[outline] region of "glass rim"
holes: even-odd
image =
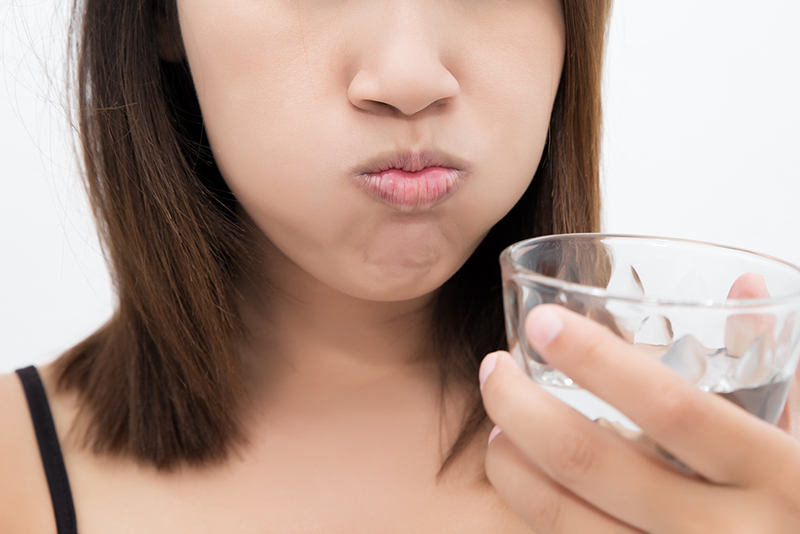
[[[717,309],[747,309],[777,306],[792,303],[800,303],[800,292],[783,296],[758,299],[732,299],[724,301],[707,300],[679,300],[645,296],[637,297],[616,294],[604,288],[561,280],[541,274],[526,268],[513,259],[512,254],[516,249],[544,242],[562,240],[569,238],[613,238],[660,241],[707,246],[746,254],[780,264],[796,272],[800,281],[800,267],[781,259],[768,255],[741,248],[704,241],[681,238],[646,235],[609,233],[566,233],[540,236],[523,240],[508,246],[500,253],[500,263],[524,278],[547,286],[576,293],[620,301],[650,305],[685,307],[699,307]]]

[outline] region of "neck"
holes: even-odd
[[[374,302],[350,296],[325,285],[304,271],[272,245],[266,244],[259,273],[244,278],[240,286],[244,298],[241,313],[248,334],[243,341],[241,350],[250,380],[257,394],[269,391],[269,396],[293,388],[320,393],[351,392],[355,388],[383,382],[424,381],[439,387],[430,347],[433,294],[399,302]]]
[[[248,335],[242,341],[241,350],[252,402],[248,425],[254,443],[273,443],[277,436],[312,437],[322,442],[357,439],[380,448],[386,445],[373,443],[382,436],[405,436],[396,443],[418,440],[433,455],[437,469],[461,430],[464,415],[472,400],[469,392],[450,384],[443,391],[431,344],[434,293],[406,301],[378,302],[355,298],[321,283],[272,246],[259,276],[244,277],[240,287],[243,300],[241,313]]]

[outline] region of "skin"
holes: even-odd
[[[539,161],[563,55],[563,24],[559,3],[549,0],[500,2],[411,0],[311,2],[180,0],[179,5],[184,48],[192,70],[216,159],[254,228],[261,255],[261,268],[242,281],[243,314],[251,335],[240,344],[255,402],[245,429],[253,446],[221,466],[162,473],[121,458],[100,458],[83,449],[68,430],[77,419],[77,398],[55,392],[49,366],[41,368],[61,442],[82,534],[129,532],[473,532],[736,531],[765,531],[752,525],[768,511],[774,532],[792,531],[793,494],[789,490],[798,470],[797,445],[786,434],[683,386],[660,366],[635,366],[635,357],[593,324],[555,310],[563,325],[559,335],[536,346],[547,359],[626,412],[650,434],[707,477],[710,482],[693,481],[659,467],[618,435],[585,420],[544,394],[502,354],[482,387],[487,411],[503,430],[490,444],[478,439],[441,482],[435,479],[444,451],[457,432],[465,400],[457,389],[447,390],[445,406],[439,405],[438,384],[425,347],[430,301],[436,289],[463,263],[489,228],[511,208],[527,185]],[[0,532],[53,533],[49,495],[23,393],[15,375],[0,376],[0,482],[0,511]],[[392,151],[433,147],[449,151],[467,161],[469,178],[450,199],[424,212],[402,212],[375,201],[350,183],[354,168],[366,159]],[[765,459],[778,457],[783,470],[764,469]],[[547,320],[530,318],[533,340]],[[484,460],[493,488],[481,481]],[[584,366],[594,370],[594,381],[580,373]],[[618,367],[636,370],[626,378]],[[740,521],[727,524],[732,510]]]
[[[654,359],[642,357],[639,351],[600,325],[558,306],[545,305],[534,308],[526,319],[525,328],[530,344],[550,363],[623,412],[642,429],[646,435],[701,476],[695,477],[678,472],[648,451],[608,427],[595,424],[539,388],[516,365],[507,352],[495,353],[485,357],[480,374],[484,404],[496,426],[486,455],[486,472],[493,485],[520,517],[541,533],[582,532],[673,532],[780,533],[800,531],[800,417],[799,375],[795,375],[788,401],[777,427],[771,426],[720,397],[700,391]],[[731,298],[768,298],[762,277],[749,274],[738,279],[730,293]],[[763,316],[741,316],[751,323],[745,332],[755,332],[769,323]]]
[[[234,193],[267,242],[268,277],[281,288],[295,284],[293,270],[303,270],[304,284],[321,284],[348,297],[371,301],[395,302],[429,296],[465,262],[494,223],[510,210],[528,186],[540,159],[562,66],[564,34],[560,4],[552,0],[496,2],[414,0],[321,2],[206,1],[179,1],[181,32],[215,159]],[[455,195],[431,209],[407,213],[375,201],[351,183],[357,169],[376,157],[398,151],[439,149],[461,158],[467,177]]]
[[[40,366],[64,454],[81,533],[160,532],[531,532],[484,478],[485,435],[474,442],[440,481],[436,477],[443,455],[456,436],[467,400],[463,391],[451,386],[440,403],[440,387],[428,346],[431,302],[437,289],[466,260],[494,223],[509,211],[528,186],[541,157],[564,55],[563,15],[558,0],[475,1],[471,0],[360,0],[287,2],[282,0],[178,0],[180,30],[216,161],[251,224],[260,259],[257,269],[241,279],[242,315],[250,333],[240,344],[254,403],[243,419],[251,446],[222,465],[163,473],[123,458],[99,457],[81,447],[77,398],[55,391],[50,366]],[[49,495],[21,385],[14,374],[0,378],[0,481],[20,481],[0,484],[0,532],[42,533],[55,531]],[[352,182],[364,162],[399,151],[445,150],[463,163],[464,182],[448,199],[425,210],[400,210],[372,198]],[[170,45],[164,59],[180,52]]]

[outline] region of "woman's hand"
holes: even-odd
[[[484,358],[480,375],[484,404],[495,425],[486,458],[486,473],[497,491],[526,522],[540,533],[670,532],[691,533],[800,533],[800,443],[785,431],[756,418],[722,397],[700,391],[659,362],[641,356],[637,349],[618,338],[601,325],[556,305],[537,306],[526,319],[528,341],[548,362],[627,415],[655,442],[701,476],[691,476],[680,472],[615,431],[596,424],[540,388],[521,371],[506,352],[493,353]],[[797,395],[796,378],[792,395]]]

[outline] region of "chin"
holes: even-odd
[[[397,302],[418,299],[434,293],[459,268],[444,270],[440,264],[424,271],[405,270],[397,267],[376,272],[372,269],[362,273],[358,276],[349,276],[347,280],[329,281],[328,285],[334,289],[358,299],[380,302]]]

